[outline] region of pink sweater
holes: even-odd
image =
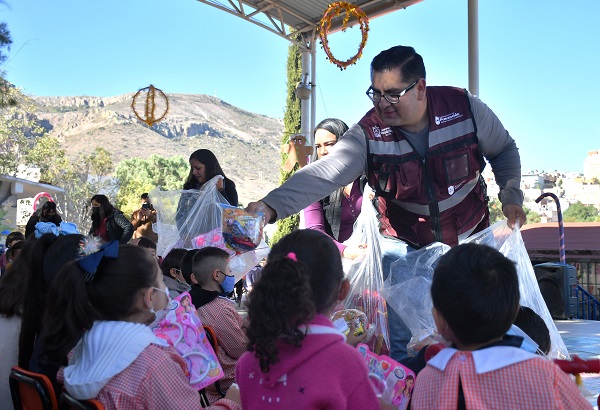
[[[310,325],[310,332],[303,341],[300,349],[283,343],[279,345],[279,362],[272,366],[268,373],[261,372],[258,360],[252,352],[247,352],[240,358],[236,367],[236,380],[240,388],[243,410],[260,409],[266,410],[271,409],[301,410],[318,409],[358,409],[362,410],[379,409],[379,403],[369,381],[367,367],[358,351],[346,343],[344,336],[335,329],[327,317],[318,315]]]

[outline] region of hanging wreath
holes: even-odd
[[[131,107],[136,117],[141,121],[145,123],[150,127],[154,124],[162,120],[168,114],[169,104],[168,98],[163,91],[151,85],[141,89],[133,96]],[[139,114],[136,106],[143,105],[144,113],[144,118]],[[162,114],[158,116],[156,114],[157,107],[162,110]]]
[[[349,66],[356,63],[357,60],[360,59],[368,38],[368,17],[358,6],[345,2],[336,2],[329,5],[322,18],[319,24],[319,35],[321,40],[321,44],[329,60],[343,70]],[[348,22],[351,16],[356,17],[359,23],[362,36],[361,42],[359,46],[357,54],[345,61],[340,61],[333,56],[329,47],[327,36],[331,28],[331,20],[343,12],[345,12],[342,24],[342,31],[346,30],[348,26]]]

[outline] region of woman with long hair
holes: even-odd
[[[217,187],[221,195],[228,201],[231,206],[238,206],[238,196],[235,183],[226,176],[219,163],[215,155],[209,149],[199,149],[191,154],[189,158],[190,170],[187,178],[184,184],[183,189],[187,190],[192,189],[201,189],[204,184],[209,180],[218,175],[223,176],[223,180],[218,182]]]
[[[199,208],[205,205],[213,202],[213,197],[204,196],[206,192],[210,195],[209,191],[202,190],[207,182],[219,175],[224,177],[216,182],[216,187],[226,202],[233,206],[238,206],[238,196],[235,183],[226,177],[216,157],[209,149],[199,149],[191,154],[189,158],[190,170],[183,187],[184,191],[180,197],[176,213],[176,223],[181,240],[176,246],[188,249],[192,247],[191,241],[193,237],[207,232],[214,228],[214,218],[220,219],[214,207]]]
[[[56,203],[52,201],[47,201],[36,211],[31,215],[26,225],[25,237],[29,237],[33,233],[35,232],[35,227],[38,222],[49,222],[53,223],[58,227],[62,221],[61,217],[58,213]]]
[[[343,257],[353,259],[364,251],[366,245],[347,246],[342,243],[351,236],[354,224],[360,213],[362,204],[362,196],[365,180],[362,176],[346,186],[339,189],[321,200],[316,202],[304,209],[305,227],[325,233],[331,237]],[[337,142],[348,129],[347,125],[341,120],[333,118],[327,118],[315,126],[314,141],[316,161],[327,155]]]
[[[106,196],[101,194],[97,194],[92,197],[90,201],[92,209],[92,216],[91,214],[92,224],[89,234],[101,238],[104,242],[115,240],[122,244],[127,243],[132,237],[134,228],[130,221],[126,218],[122,212],[114,207]]]

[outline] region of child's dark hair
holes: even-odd
[[[442,315],[458,340],[464,344],[484,343],[505,334],[515,319],[519,305],[519,285],[515,264],[495,249],[487,246],[469,243],[457,246],[441,257],[434,272],[431,289],[433,305]]]
[[[198,249],[192,249],[188,250],[181,260],[181,271],[184,278],[187,283],[191,285],[192,283],[191,279],[192,271],[193,258],[195,254],[200,250]]]
[[[33,234],[27,240],[18,242],[24,242],[20,257],[13,262],[0,277],[0,314],[8,318],[15,315],[22,316],[23,306],[25,298],[25,294],[29,284],[28,280],[29,278],[28,271],[31,258],[31,254],[37,240]]]
[[[41,236],[34,244],[29,257],[30,259],[27,271],[23,273],[27,276],[26,281],[28,285],[24,291],[23,311],[19,343],[18,365],[28,369],[33,351],[35,340],[39,335],[42,325],[42,318],[40,312],[44,311],[45,303],[48,289],[43,278],[43,265],[45,256],[48,250],[57,239],[56,235],[49,233]]]
[[[23,246],[25,245],[25,241],[20,241],[16,242],[6,251],[7,255],[7,260],[10,259],[14,259],[16,252],[22,250]]]
[[[225,250],[215,247],[206,247],[198,250],[193,256],[192,273],[199,284],[202,285],[206,283],[208,274],[212,273],[216,269],[223,269],[227,266],[229,259],[229,255]]]
[[[543,319],[535,312],[531,308],[524,306],[520,306],[514,324],[530,337],[538,346],[539,350],[546,355],[549,353],[551,345],[551,340],[549,331],[547,326]]]
[[[307,325],[317,313],[324,311],[336,302],[341,282],[344,276],[340,255],[331,238],[320,232],[308,229],[295,231],[284,237],[274,245],[269,255],[267,263],[262,272],[260,281],[256,283],[250,295],[248,306],[249,325],[246,330],[248,338],[248,350],[254,352],[259,361],[262,372],[268,372],[271,366],[279,361],[276,342],[280,341],[299,347],[306,334],[306,330],[299,329],[299,325]]]
[[[140,237],[137,246],[144,248],[146,248],[156,250],[157,248],[157,246],[155,242],[146,237]]]
[[[172,268],[179,270],[181,270],[181,262],[183,258],[187,252],[187,250],[182,248],[172,248],[169,252],[165,257],[160,265],[163,275],[167,277],[173,277],[170,272]]]
[[[134,245],[124,244],[119,246],[117,258],[103,257],[90,281],[84,282],[86,274],[75,261],[68,262],[56,276],[51,287],[46,311],[44,315],[44,328],[42,334],[42,349],[41,356],[44,361],[51,363],[61,363],[85,332],[90,329],[96,320],[122,320],[135,312],[135,301],[140,290],[154,286],[158,270],[157,261],[144,249]]]
[[[5,243],[6,248],[10,248],[10,244],[15,241],[21,241],[25,240],[25,237],[23,233],[19,231],[14,231],[10,233],[7,235]]]

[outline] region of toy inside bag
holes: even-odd
[[[400,410],[406,409],[414,387],[415,376],[414,372],[386,355],[377,355],[371,351],[367,345],[361,343],[357,345],[357,349],[365,360],[369,370],[369,378],[377,396],[386,402],[394,405]]]
[[[244,209],[222,204],[218,204],[222,209],[222,228],[223,236],[228,247],[238,252],[245,252],[253,250],[261,243],[264,222],[262,213],[256,214],[247,213]]]
[[[350,290],[342,306],[337,307],[334,311],[342,309],[360,311],[366,316],[366,323],[365,328],[367,335],[364,342],[374,352],[378,354],[384,354],[389,351],[389,334],[387,322],[387,308],[385,300],[379,291],[383,286],[382,255],[380,244],[379,224],[374,206],[368,198],[368,192],[365,188],[362,208],[351,237],[343,243],[347,245],[369,243],[366,252],[353,260],[345,268],[346,277],[350,284]]]
[[[175,347],[185,360],[188,367],[188,377],[191,386],[199,390],[215,382],[224,376],[223,370],[213,349],[209,342],[199,317],[194,306],[191,302],[191,297],[188,292],[184,292],[169,304],[167,315],[152,329],[155,335],[166,340],[171,346]]]
[[[365,313],[355,309],[344,309],[336,312],[332,315],[331,319],[335,327],[342,333],[347,336],[352,326],[354,329],[354,336],[363,336],[367,331],[369,323],[368,325],[367,317]]]
[[[192,249],[201,249],[207,247],[216,247],[225,250],[231,257],[237,253],[235,251],[226,246],[221,227],[212,230],[206,233],[198,235],[192,239]]]

